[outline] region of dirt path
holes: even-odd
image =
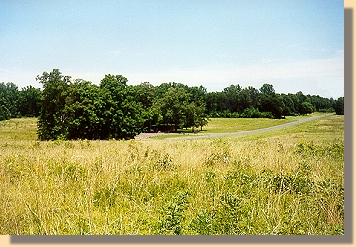
[[[178,137],[172,138],[167,138],[164,140],[188,140],[195,139],[212,138],[223,137],[241,135],[250,134],[254,133],[267,131],[272,130],[279,129],[291,126],[296,125],[314,120],[320,118],[332,115],[334,115],[334,113],[327,113],[329,114],[318,115],[320,116],[315,116],[300,120],[288,123],[270,127],[246,131],[233,132],[229,133],[219,133],[201,136]]]
[[[160,133],[141,133],[133,138],[136,140],[146,140],[153,136],[167,135],[169,133],[158,132]]]

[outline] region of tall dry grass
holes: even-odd
[[[38,142],[32,138],[36,128],[22,131],[29,126],[33,126],[35,119],[18,120],[17,124],[4,123],[0,128],[3,134],[0,140],[0,234],[202,234],[206,235],[223,234],[322,234],[344,234],[343,194],[343,116],[332,116],[283,130],[246,136],[216,139],[181,141],[152,140],[148,141],[90,141],[86,140]]]

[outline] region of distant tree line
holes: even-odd
[[[313,95],[305,95],[301,92],[294,94],[277,94],[271,84],[264,84],[259,90],[250,86],[243,89],[240,85],[232,85],[226,88],[221,92],[208,92],[203,86],[197,87],[192,87],[179,83],[172,82],[154,86],[148,82],[144,82],[138,85],[127,85],[128,79],[120,75],[105,75],[99,85],[80,79],[72,80],[71,76],[64,76],[57,68],[49,73],[45,72],[35,78],[42,86],[42,90],[30,86],[19,90],[15,83],[0,83],[0,120],[23,116],[30,117],[38,117],[38,136],[40,140],[69,139],[129,139],[142,132],[148,132],[162,130],[174,131],[185,128],[201,128],[207,124],[209,117],[282,118],[285,116],[307,114],[315,111],[324,112],[335,112],[343,115],[344,105],[344,97],[335,100]]]
[[[28,86],[19,90],[17,86],[11,82],[5,83],[0,81],[0,120],[6,120],[11,118],[26,117],[38,117],[41,107],[41,95],[42,93],[40,89]]]
[[[213,92],[207,93],[205,98],[207,113],[210,117],[250,117],[257,118],[262,117],[277,118],[281,118],[285,116],[309,114],[316,111],[321,112],[335,112],[338,114],[343,114],[343,107],[344,97],[341,97],[337,100],[320,97],[319,95],[305,95],[300,91],[295,94],[280,94],[276,93],[272,84],[265,84],[258,90],[251,86],[243,88],[239,85],[232,85],[226,88],[221,92]]]

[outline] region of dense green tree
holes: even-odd
[[[167,129],[173,128],[176,132],[180,128],[200,127],[201,128],[207,124],[207,119],[205,98],[207,93],[205,88],[201,86],[199,87],[189,87],[182,84],[173,82],[168,84],[166,83],[160,85],[154,103],[152,107],[157,125],[163,126]],[[162,95],[162,88],[166,90]],[[158,112],[159,117],[156,116]]]
[[[3,100],[3,98],[0,98],[0,121],[10,119],[11,115],[11,114],[7,107],[6,108],[6,104]]]
[[[199,102],[205,101],[205,97],[207,93],[207,89],[205,87],[201,86],[197,87],[198,86],[192,86],[194,87],[189,87],[187,88],[187,92],[191,94],[191,100],[195,102]]]
[[[142,104],[136,100],[135,88],[132,86],[126,86],[128,79],[120,75],[113,76],[109,74],[104,77],[100,83],[100,87],[102,90],[102,95],[104,98],[104,121],[101,135],[104,139],[111,138],[119,139],[126,138],[124,139],[132,138],[142,131],[145,120],[141,115],[142,111]]]
[[[162,98],[156,99],[155,103],[156,107],[160,109],[160,113],[162,116],[162,124],[170,125],[174,125],[174,129],[176,132],[178,128],[183,126],[186,120],[186,116],[187,108],[189,104],[189,100],[191,96],[184,88],[180,87],[171,87],[163,94]]]
[[[339,97],[336,101],[334,107],[335,111],[337,115],[344,115],[344,97]]]
[[[210,92],[208,93],[207,93],[205,98],[206,106],[206,110],[208,115],[212,117],[221,117],[223,111],[227,109],[226,102],[226,94],[223,92]]]
[[[142,132],[151,132],[155,126],[156,126],[159,121],[159,113],[158,109],[155,109],[153,105],[156,95],[156,90],[154,86],[148,82],[144,82],[134,87],[135,100],[139,102],[142,106],[141,112],[140,114],[144,121],[143,128]]]
[[[18,117],[24,116],[29,117],[34,116],[38,116],[40,111],[41,103],[41,90],[35,88],[31,86],[28,86],[19,91],[17,85],[11,82],[7,83],[1,82],[0,85],[0,120],[3,120]]]
[[[239,98],[237,108],[237,112],[242,113],[245,109],[254,107],[253,102],[253,97],[252,93],[254,93],[247,88],[244,89],[242,89],[239,94]]]
[[[240,85],[238,84],[236,85],[231,85],[223,90],[224,94],[225,94],[226,110],[230,111],[231,112],[236,112],[238,111],[238,107],[240,103],[240,93],[242,89]]]
[[[164,94],[168,91],[169,88],[181,88],[185,91],[188,91],[188,86],[181,83],[171,82],[168,83],[164,82],[155,88],[155,94],[157,98],[162,98]]]
[[[302,103],[301,102],[299,109],[299,113],[302,114],[309,114],[313,112],[314,112],[314,108],[312,104],[310,102],[306,101]]]
[[[322,112],[332,112],[334,111],[332,103],[332,100],[325,98],[321,97],[318,95],[314,95],[310,96],[310,102],[313,106],[315,110],[315,111]]]
[[[262,94],[269,95],[274,95],[275,93],[275,91],[273,85],[265,83],[260,89],[260,91]]]
[[[99,101],[99,87],[91,83],[91,82],[79,79],[74,80],[76,81],[70,83],[68,89],[65,105],[63,112],[66,117],[65,124],[65,135],[64,133],[66,139],[101,139],[100,132],[100,127],[102,124],[102,119],[99,118],[98,109],[96,103],[100,102]]]
[[[286,116],[290,115],[294,115],[296,114],[296,110],[294,104],[294,102],[290,96],[291,96],[291,94],[285,95],[287,94],[281,94],[281,95],[283,102],[284,105],[283,110],[283,115]]]
[[[184,115],[183,119],[184,119],[183,127],[188,128],[192,127],[197,129],[199,126],[201,131],[203,127],[203,126],[207,125],[208,121],[208,119],[205,113],[205,108],[203,105],[199,106],[197,106],[193,101],[186,106]]]
[[[18,111],[19,111],[21,116],[31,117],[35,117],[39,116],[41,107],[41,101],[42,93],[41,89],[37,88],[35,88],[32,86],[28,86],[19,91],[18,102],[18,107],[17,105]]]
[[[258,105],[258,99],[259,93],[258,89],[255,88],[251,86],[248,86],[246,89],[248,92],[252,105],[252,107],[256,108]]]
[[[20,117],[20,113],[19,113],[18,109],[19,91],[17,85],[11,82],[6,83],[6,85],[4,82],[0,83],[0,118],[7,119],[11,118]]]
[[[8,92],[6,91],[8,90],[7,85],[3,82],[1,82],[0,85],[0,121],[2,120],[6,120],[11,118],[11,113],[9,109],[9,104],[10,104],[9,100],[7,96]]]
[[[279,96],[281,95],[275,93],[275,91],[272,84],[264,84],[260,89],[261,95],[260,93],[259,102],[259,110],[263,112],[270,112],[274,118],[282,118],[285,106],[283,100],[282,96]]]
[[[272,95],[267,95],[263,94],[261,97],[261,104],[259,108],[260,108],[262,112],[270,112],[274,118],[282,118],[283,114],[284,104],[281,96],[276,94]]]
[[[57,69],[53,69],[51,73],[43,72],[42,76],[38,75],[36,78],[37,81],[42,84],[43,89],[42,94],[41,109],[39,118],[38,123],[38,135],[39,139],[44,140],[52,140],[60,138],[65,136],[65,125],[67,116],[65,114],[64,109],[66,101],[68,90],[70,78],[69,76],[63,76],[61,72]]]

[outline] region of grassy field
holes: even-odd
[[[288,123],[307,118],[313,116],[321,115],[321,113],[314,113],[309,115],[299,116],[288,116],[284,119],[278,119],[256,118],[214,118],[210,119],[209,124],[202,129],[205,131],[211,133],[225,133],[242,131],[251,130],[270,127],[283,124]]]
[[[182,129],[185,134],[196,136],[199,135],[206,135],[218,133],[227,133],[245,131],[258,129],[270,127],[288,123],[308,118],[314,116],[323,115],[317,112],[312,114],[300,116],[288,116],[284,119],[279,119],[257,118],[211,118],[209,121],[207,126],[204,126],[202,131],[197,134],[193,134],[191,129]],[[176,134],[172,133],[172,134],[152,137],[150,138],[160,140],[175,137],[182,137],[182,134]]]
[[[86,140],[68,141],[36,141],[36,119],[15,119],[0,122],[0,234],[100,234],[150,234],[171,235],[175,234],[234,235],[288,235],[292,234],[315,235],[339,235],[344,233],[344,155],[344,117],[335,115],[291,127],[260,133],[223,138],[180,141],[153,140],[149,141],[90,141]],[[228,119],[238,126],[243,126],[245,119]],[[220,131],[217,124],[215,129],[209,123],[210,131]],[[248,120],[246,128],[251,128],[254,120]]]

